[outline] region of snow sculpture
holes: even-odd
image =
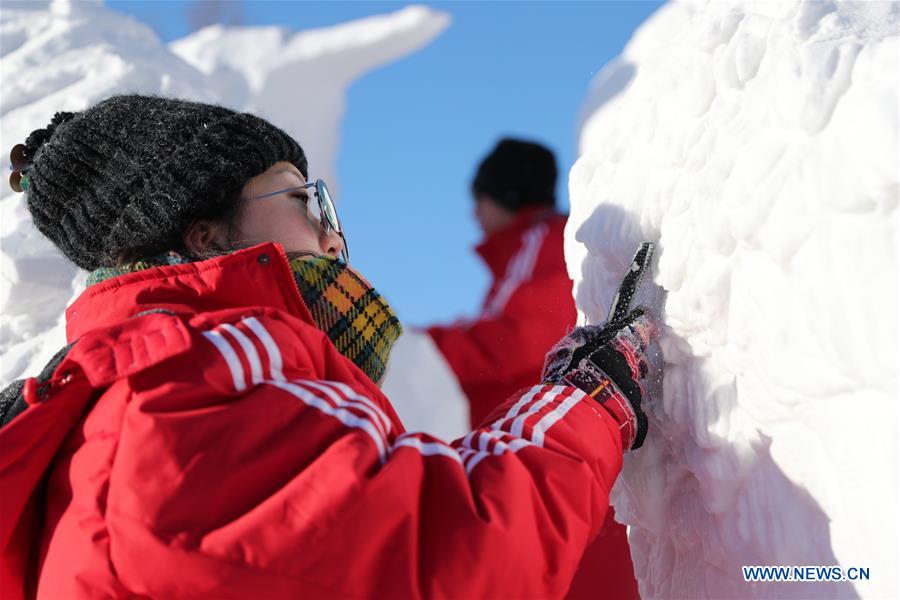
[[[311,160],[311,175],[336,182],[333,166],[337,158],[340,122],[345,111],[345,90],[357,79],[369,71],[418,50],[442,33],[449,24],[450,16],[421,6],[410,6],[392,14],[370,17],[323,29],[295,32],[279,27],[236,27],[210,26],[171,44],[171,49],[179,56],[205,73],[223,97],[240,101],[242,107],[277,123],[287,131],[296,132]],[[302,99],[303,110],[298,110],[298,98]]]
[[[236,109],[254,111],[273,121],[300,140],[310,157],[314,174],[332,181],[346,88],[363,73],[417,50],[439,35],[449,22],[447,14],[421,7],[410,7],[388,15],[367,18],[336,26],[294,34],[277,27],[233,28],[209,27],[166,47],[150,29],[130,17],[105,9],[99,1],[55,0],[51,2],[5,2],[0,17],[0,68],[4,74],[0,116],[0,132],[6,151],[0,154],[0,169],[8,173],[8,153],[14,142],[23,141],[30,131],[46,125],[56,111],[82,109],[114,93],[136,92],[168,95],[224,104]],[[32,226],[22,195],[12,193],[4,183],[0,203],[0,385],[27,374],[35,374],[65,342],[62,315],[67,304],[82,290],[84,274],[65,260]],[[305,111],[296,110],[296,91],[308,85],[314,79],[316,94],[303,94]]]
[[[580,157],[570,173],[572,207],[565,252],[583,322],[602,322],[616,283],[640,240],[658,241],[659,261],[648,299],[663,314],[665,376],[650,407],[651,431],[644,449],[628,457],[613,499],[619,518],[628,525],[640,590],[645,598],[760,597],[897,597],[898,526],[897,309],[898,117],[900,3],[819,2],[668,4],[639,29],[621,57],[601,71],[585,104]],[[834,565],[870,568],[869,581],[745,584],[741,565]]]

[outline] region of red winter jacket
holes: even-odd
[[[545,356],[549,349],[575,326],[576,308],[563,253],[563,237],[566,217],[542,208],[530,208],[520,212],[511,226],[489,236],[476,250],[490,269],[493,280],[483,305],[482,313],[477,319],[450,326],[430,327],[428,331],[455,374],[469,401],[472,426],[476,426],[505,398],[540,379]],[[602,535],[589,549],[568,598],[596,598],[599,589],[606,598],[639,598],[625,527],[614,520],[614,512],[610,509]]]
[[[540,380],[545,356],[549,349],[575,326],[576,309],[572,293],[572,282],[567,273],[563,251],[563,232],[567,218],[543,208],[530,208],[520,212],[512,225],[491,235],[476,249],[490,270],[493,280],[478,318],[449,326],[430,327],[428,332],[454,372],[469,401],[471,423],[474,428],[504,399],[517,390]]]
[[[74,345],[45,387],[26,382],[27,409],[0,430],[0,597],[278,598],[283,597],[559,597],[566,593],[585,547],[599,532],[607,510],[609,490],[621,467],[621,440],[613,419],[577,388],[535,385],[499,407],[480,429],[449,445],[423,434],[406,433],[386,397],[313,325],[279,245],[266,244],[219,258],[127,274],[92,286],[67,310],[67,334]]]

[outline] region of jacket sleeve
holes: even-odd
[[[286,595],[324,597],[563,597],[586,546],[602,527],[610,489],[621,467],[621,441],[615,424],[601,408],[574,387],[537,386],[497,408],[485,426],[449,445],[425,435],[397,432],[388,406],[375,387],[352,381],[342,357],[327,355],[324,379],[265,367],[262,381],[238,393],[231,381],[195,364],[167,375],[167,385],[134,383],[133,399],[126,408],[106,503],[112,563],[123,584],[136,593],[152,597],[269,597]],[[198,376],[206,382],[205,392],[185,383]]]
[[[526,281],[513,293],[499,313],[483,315],[475,320],[457,325],[432,327],[427,330],[463,386],[512,379],[532,373],[543,364],[545,353],[574,325],[576,317],[574,302],[571,298],[572,284],[564,272]],[[558,302],[563,297],[567,302]]]

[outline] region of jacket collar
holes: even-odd
[[[113,325],[144,311],[152,309],[166,309],[181,315],[220,309],[263,306],[285,311],[311,324],[313,320],[297,289],[287,258],[281,245],[270,242],[204,261],[159,267],[122,275],[100,282],[86,289],[66,311],[66,336],[70,343],[90,330]]]
[[[508,263],[519,248],[522,234],[533,225],[546,220],[556,214],[551,208],[540,206],[535,206],[522,209],[518,212],[514,221],[508,226],[487,236],[475,249],[484,261],[493,274],[494,278],[499,278],[504,275]]]

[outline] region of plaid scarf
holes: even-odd
[[[402,333],[402,326],[390,306],[368,282],[343,262],[334,258],[325,256],[313,256],[293,259],[290,263],[299,291],[319,328],[326,333],[339,351],[352,361],[377,384],[384,375],[389,355],[393,345]]]
[[[392,346],[402,333],[402,326],[390,306],[368,282],[340,260],[326,256],[310,255],[291,260],[290,265],[299,291],[319,329],[326,333],[337,349],[377,383],[383,378]],[[89,274],[87,286],[121,275],[157,267],[192,262],[175,251],[121,266],[100,268]]]

